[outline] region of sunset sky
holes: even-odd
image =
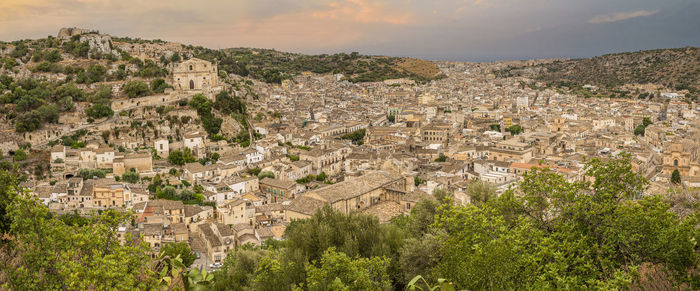
[[[334,0],[256,0],[252,1],[220,0],[0,0],[0,40],[6,41],[55,35],[61,27],[76,27],[96,29],[111,35],[161,39],[215,48],[242,47],[272,48],[285,51],[308,53],[358,52],[368,54],[418,57],[432,59],[469,60],[521,59],[545,57],[584,57],[613,52],[669,47],[700,46],[700,0],[408,0]]]

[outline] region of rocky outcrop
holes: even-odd
[[[99,34],[84,34],[80,36],[80,42],[88,42],[90,47],[90,51],[89,52],[91,58],[97,55],[101,55],[112,54],[113,47],[112,44],[112,40],[109,35]]]
[[[57,37],[63,39],[68,39],[72,37],[72,36],[86,34],[99,34],[99,31],[89,29],[85,29],[74,27],[70,28],[61,28],[58,33]]]

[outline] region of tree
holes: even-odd
[[[232,98],[229,93],[225,90],[218,93],[215,98],[214,108],[215,108],[224,114],[229,115],[233,113],[237,113],[246,114],[246,106],[244,102],[240,98],[236,96]]]
[[[445,154],[440,154],[439,157],[434,160],[436,162],[445,162],[447,160],[447,156],[443,155]]]
[[[436,187],[438,188],[434,188],[432,194],[433,196],[437,201],[442,203],[445,202],[445,199],[451,199],[453,195],[453,193],[447,189],[442,187]]]
[[[267,255],[267,251],[258,248],[240,247],[231,252],[225,257],[222,268],[218,271],[214,273],[214,284],[213,289],[218,290],[242,290],[245,286],[250,286],[254,278],[254,275],[262,258]]]
[[[185,148],[184,151],[179,150],[175,150],[170,152],[167,158],[168,162],[174,165],[178,165],[182,166],[186,163],[191,163],[196,161],[196,160],[189,149],[190,148]]]
[[[351,140],[354,144],[361,145],[366,133],[366,129],[360,129],[340,137],[343,139]]]
[[[321,172],[320,174],[316,176],[316,180],[320,182],[322,182],[326,180],[327,178],[327,174],[326,176],[325,172]]]
[[[27,155],[25,151],[21,149],[19,149],[14,152],[13,160],[16,161],[22,161],[26,160],[26,157]]]
[[[308,275],[306,287],[310,290],[386,290],[391,286],[387,270],[389,265],[390,259],[383,257],[362,258],[352,259],[342,252],[336,252],[335,248],[329,248],[323,254],[319,262],[310,264],[305,268]]]
[[[514,125],[507,128],[506,127],[506,131],[510,132],[513,135],[517,135],[525,131],[524,130],[520,125]]]
[[[442,232],[436,235],[429,233],[417,238],[410,238],[406,240],[400,251],[400,264],[402,268],[402,275],[403,282],[408,282],[416,276],[421,275],[428,280],[435,279],[433,273],[443,255],[442,248],[446,234]]]
[[[85,112],[87,116],[98,119],[98,118],[111,117],[114,113],[112,109],[108,106],[101,104],[93,104],[92,106],[88,108]]]
[[[154,80],[151,83],[151,91],[153,91],[155,93],[162,93],[168,88],[173,88],[172,86],[166,83],[164,79],[159,78]]]
[[[646,127],[641,124],[639,124],[634,130],[634,134],[637,136],[644,136]]]
[[[8,212],[8,207],[14,200],[18,189],[19,181],[16,175],[14,175],[9,171],[3,168],[0,172],[0,234],[4,234],[10,232],[10,227],[12,223],[12,216]],[[0,237],[0,242],[2,242],[6,239]]]
[[[100,82],[104,81],[107,69],[103,66],[98,64],[94,64],[89,66],[85,74],[85,83],[91,83]]]
[[[672,173],[671,177],[671,181],[673,184],[677,184],[677,185],[681,183],[681,177],[680,173],[678,169],[675,169]]]
[[[123,92],[130,98],[145,96],[151,93],[149,86],[145,83],[141,81],[131,81],[126,84],[125,84],[123,88]]]
[[[584,169],[586,176],[593,178],[594,182],[570,182],[545,168],[534,168],[523,176],[523,180],[518,187],[504,192],[499,198],[478,206],[462,206],[444,205],[437,216],[435,226],[445,230],[448,235],[443,246],[444,254],[436,269],[438,276],[453,281],[458,289],[551,289],[568,288],[581,289],[600,288],[604,289],[629,288],[639,277],[638,268],[644,263],[658,264],[673,282],[695,284],[688,276],[688,268],[696,263],[697,255],[694,249],[694,218],[680,219],[659,196],[646,196],[640,199],[640,193],[648,182],[632,170],[629,155],[622,155],[606,161],[596,159],[588,160]]]
[[[196,259],[196,255],[190,248],[189,244],[186,242],[170,242],[172,243],[167,243],[162,246],[160,252],[162,255],[166,255],[172,258],[179,256],[182,260],[182,262],[186,268],[190,267]]]
[[[62,58],[59,50],[55,49],[51,49],[53,50],[49,50],[44,53],[43,58],[47,61],[54,63],[62,60]]]
[[[470,198],[470,202],[475,205],[485,204],[487,202],[497,198],[496,189],[495,185],[481,180],[477,180],[468,184],[465,191]]]
[[[261,172],[257,175],[260,180],[261,180],[267,177],[268,178],[274,179],[275,177],[274,173],[269,171],[264,171],[262,172]]]
[[[121,175],[121,180],[128,183],[138,183],[140,179],[139,175],[137,172],[133,171],[128,171]]]
[[[25,194],[16,195],[8,209],[12,221],[10,231],[13,239],[7,247],[13,258],[7,265],[0,269],[0,275],[3,279],[3,286],[12,290],[105,289],[154,289],[158,281],[157,274],[150,269],[152,261],[149,254],[150,248],[146,242],[138,242],[128,233],[124,238],[127,243],[121,244],[117,233],[119,226],[132,218],[131,214],[108,210],[88,220],[86,225],[69,225],[50,213],[48,208],[36,199]]]

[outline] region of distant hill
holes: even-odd
[[[655,84],[662,85],[672,90],[687,90],[693,95],[700,93],[700,48],[686,47],[687,48],[665,49],[609,54],[591,58],[556,61],[540,65],[538,79],[550,83],[558,83],[562,84],[571,83],[578,85],[590,84],[610,89],[626,84],[636,83],[641,84]]]
[[[271,83],[278,83],[303,72],[343,74],[345,79],[352,82],[371,82],[399,78],[409,78],[419,82],[425,82],[443,77],[441,72],[434,63],[428,61],[415,59],[380,56],[371,56],[361,55],[355,52],[348,54],[344,53],[316,55],[309,55],[276,51],[268,49],[238,48],[215,50],[199,47],[193,47],[195,56],[212,61],[218,61],[220,69],[243,76],[250,76]]]

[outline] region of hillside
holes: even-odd
[[[194,47],[194,56],[212,61],[218,61],[220,69],[243,76],[249,76],[270,83],[278,83],[285,79],[288,79],[303,72],[343,74],[345,79],[352,82],[371,82],[399,78],[409,78],[419,82],[425,82],[442,77],[441,72],[436,65],[428,61],[415,59],[378,56],[365,56],[354,52],[350,54],[342,53],[327,55],[308,55],[284,52],[269,49],[231,48],[218,51],[200,47]]]
[[[611,54],[587,59],[560,61],[542,65],[545,69],[538,78],[548,82],[571,82],[579,85],[588,84],[609,88],[613,88],[632,83],[643,84],[655,84],[664,86],[668,89],[677,91],[688,90],[692,95],[696,95],[700,90],[700,48],[687,48],[667,49]]]
[[[618,90],[625,85],[636,84],[649,84],[661,86],[668,90],[688,93],[691,97],[696,98],[700,92],[700,48],[686,47],[687,48],[664,49],[608,54],[596,57],[584,59],[558,60],[537,65],[527,69],[512,67],[496,72],[500,77],[508,76],[525,75],[550,84],[572,87],[578,87],[588,84],[594,85],[611,92],[625,92]]]

